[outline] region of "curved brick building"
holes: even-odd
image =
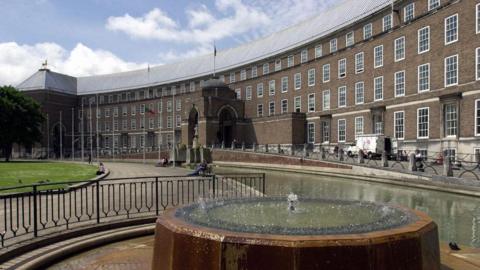
[[[473,0],[411,0],[407,1],[375,0],[344,0],[337,6],[302,23],[248,44],[218,52],[216,60],[216,72],[218,79],[211,80],[213,69],[213,55],[200,56],[178,63],[121,73],[77,78],[41,69],[17,87],[41,102],[48,119],[43,128],[45,135],[44,141],[33,149],[34,155],[54,155],[70,156],[71,150],[80,151],[82,143],[85,150],[107,154],[149,152],[176,144],[190,145],[197,125],[200,145],[224,142],[228,146],[233,140],[250,144],[293,144],[332,145],[353,143],[357,134],[382,133],[396,141],[399,149],[437,152],[446,150],[469,154],[480,150],[480,2]]]

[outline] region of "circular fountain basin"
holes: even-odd
[[[285,198],[254,198],[203,202],[167,211],[157,219],[153,264],[152,269],[206,269],[210,270],[223,269],[246,269],[250,270],[263,269],[440,269],[439,249],[437,227],[431,219],[423,213],[396,206],[378,204],[367,202],[321,199],[301,199],[292,212]]]

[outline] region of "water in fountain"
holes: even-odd
[[[415,217],[408,212],[396,207],[366,202],[324,199],[315,199],[303,198],[301,210],[298,206],[298,196],[291,194],[287,197],[288,207],[283,197],[244,199],[221,201],[206,201],[185,207],[177,211],[176,215],[190,223],[215,228],[241,232],[261,233],[268,234],[303,235],[346,234],[353,233],[363,233],[378,230],[385,230],[401,226],[414,221]]]

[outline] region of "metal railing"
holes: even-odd
[[[132,219],[158,216],[164,209],[194,202],[200,198],[232,198],[262,196],[265,192],[265,174],[233,174],[231,175],[210,175],[198,177],[170,176],[124,178],[101,180],[38,184],[10,187],[0,189],[0,243],[2,248],[35,238],[57,232],[85,226]],[[8,193],[20,190],[22,192]]]
[[[448,151],[440,152],[420,150],[420,157],[417,150],[413,150],[398,143],[398,147],[394,152],[382,157],[382,155],[364,155],[361,160],[357,153],[348,153],[348,145],[336,144],[293,144],[254,144],[236,143],[227,146],[223,144],[218,145],[212,144],[212,149],[219,149],[250,152],[298,157],[309,159],[319,160],[352,165],[357,165],[396,170],[403,172],[414,172],[428,176],[441,176],[480,180],[480,154],[458,153],[452,154]],[[422,149],[429,149],[428,145],[422,145]],[[412,155],[416,156],[412,159]]]

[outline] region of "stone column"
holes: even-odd
[[[453,172],[452,165],[451,161],[450,156],[444,156],[443,169],[443,175],[447,176],[448,177],[453,177]]]
[[[357,162],[360,164],[364,164],[364,154],[363,150],[359,150],[357,158]]]
[[[415,158],[415,153],[411,153],[409,156],[409,171],[417,171],[416,163]]]
[[[382,160],[382,166],[386,168],[389,167],[387,155],[388,154],[384,151],[382,154],[381,158]]]

